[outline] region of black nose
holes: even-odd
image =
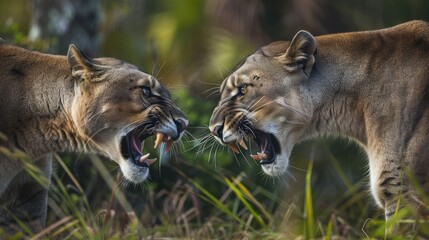
[[[184,131],[186,129],[187,125],[184,120],[181,119],[178,119],[174,120],[174,121],[177,128],[177,131],[180,133]]]
[[[221,139],[222,139],[223,125],[219,125],[215,126],[212,132],[212,134],[213,134]]]

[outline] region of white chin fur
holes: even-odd
[[[264,172],[268,175],[275,177],[275,176],[279,176],[287,172],[287,168],[289,163],[289,157],[282,154],[283,155],[278,155],[274,163],[270,164],[262,164],[261,166]]]
[[[149,168],[145,167],[140,167],[135,165],[128,160],[124,160],[120,163],[120,167],[123,174],[126,179],[131,182],[136,183],[140,183],[144,181],[148,177],[149,173]]]

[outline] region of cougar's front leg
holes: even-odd
[[[403,187],[404,185],[404,180],[403,171],[401,165],[395,160],[393,160],[379,156],[376,157],[369,155],[370,174],[371,192],[378,205],[384,209],[386,220],[390,217],[395,213],[399,197],[402,195],[407,194],[407,189]]]
[[[45,225],[47,211],[48,189],[47,187],[40,184],[24,171],[16,176],[11,186],[7,191],[2,198],[2,208],[0,214],[0,226],[9,234],[20,232],[27,233],[21,228],[20,224],[22,224],[32,232],[35,233],[43,229]],[[51,170],[51,163],[52,159],[51,155],[48,155],[38,160],[34,163],[43,171],[43,176],[50,180]]]
[[[409,205],[418,212],[415,213],[425,216],[429,215],[426,207],[417,194],[407,174],[414,174],[414,172],[410,172],[410,166],[406,164],[402,165],[400,163],[387,160],[374,163],[370,161],[371,187],[372,193],[378,204],[384,209],[386,220],[393,216],[395,212],[404,206]],[[379,167],[374,168],[374,164]]]

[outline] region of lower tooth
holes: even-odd
[[[146,162],[149,166],[150,165],[156,161],[158,159],[155,158],[153,159],[146,159],[145,163]]]
[[[144,163],[148,158],[150,154],[151,153],[147,153],[146,155],[140,157],[139,159],[139,163]]]
[[[261,159],[259,155],[252,155],[254,154],[250,155],[251,157],[252,158],[257,161],[260,161]]]
[[[266,160],[267,159],[267,155],[263,150],[262,152],[258,152],[256,153],[258,154],[253,156],[258,156],[259,160]]]

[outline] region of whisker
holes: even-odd
[[[220,148],[222,149],[222,153],[225,148],[225,147],[220,144],[215,140],[213,142],[214,147],[215,145],[215,150],[214,157],[213,161],[216,167],[217,159],[217,155],[219,151],[219,147]]]
[[[165,59],[164,61],[157,71],[155,75],[154,73],[154,77],[157,78],[158,78],[158,76],[162,69],[165,65],[167,61]]]
[[[310,117],[310,115],[299,110],[289,104],[284,101],[281,103],[280,104],[285,107],[286,107],[291,110],[295,113],[299,115],[304,120],[308,122]]]
[[[205,93],[210,92],[214,90],[216,90],[214,91],[220,90],[220,85],[216,85],[218,86],[212,87],[203,91],[203,94],[207,94]]]
[[[220,87],[221,85],[222,84],[218,83],[207,82],[199,80],[198,82],[206,85],[215,86]]]
[[[220,95],[220,86],[216,86],[218,87],[213,87],[204,91],[204,95],[206,92],[210,92],[205,98],[206,100],[211,98],[212,96],[216,95]]]
[[[212,141],[209,146],[210,146],[210,149],[208,159],[209,163],[211,161],[211,157],[213,152],[213,149],[215,149],[215,153],[217,152],[217,148],[218,146],[214,143],[216,142]]]
[[[88,121],[90,121],[94,118],[97,117],[97,119],[93,121],[97,121],[100,116],[104,113],[108,111],[108,109],[106,110],[101,110],[97,113],[91,115],[88,119]]]
[[[217,141],[215,141],[217,140],[213,138],[209,139],[211,140],[210,146],[209,157],[209,162],[212,160],[211,155],[212,157],[212,153],[213,155],[213,161],[216,162],[217,158],[218,149],[222,147],[223,149],[223,146]],[[213,150],[214,150],[214,154],[213,154]]]
[[[252,111],[257,111],[268,105],[277,102],[273,100],[274,101],[269,101],[259,106],[254,105],[255,108],[253,109],[249,109]],[[255,104],[259,103],[259,101],[256,103]],[[262,99],[261,97],[260,101]]]
[[[254,106],[255,107],[260,101],[262,101],[263,98],[265,98],[265,96],[263,96],[257,100],[255,100],[257,99],[253,100],[248,106],[247,108],[250,112]]]
[[[235,160],[240,167],[241,167],[241,162],[238,160],[237,155],[234,151],[233,153],[233,157],[234,155]]]

